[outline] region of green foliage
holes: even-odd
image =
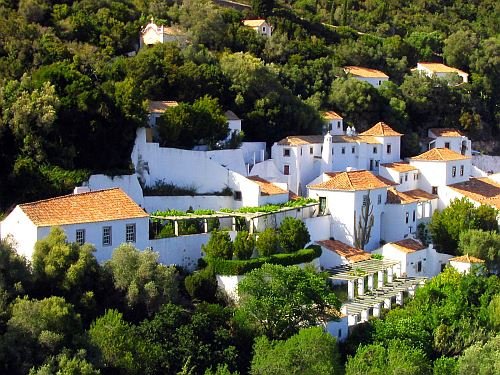
[[[85,357],[86,354],[84,350],[80,350],[74,355],[68,352],[64,352],[56,356],[50,357],[45,364],[36,369],[32,368],[29,373],[29,375],[48,375],[52,374],[83,375],[99,375],[100,371],[95,368]]]
[[[158,254],[150,250],[139,251],[131,244],[123,244],[113,251],[111,259],[105,264],[112,274],[115,288],[123,293],[128,306],[132,312],[141,316],[145,313],[146,316],[151,316],[166,302],[176,301],[178,296],[178,275],[176,269],[171,266],[166,266],[158,263]]]
[[[257,251],[260,257],[268,257],[273,254],[274,254],[278,251],[278,247],[279,241],[278,236],[276,232],[273,228],[267,228],[258,234],[255,245]]]
[[[310,241],[310,237],[307,228],[302,220],[290,217],[286,217],[282,222],[279,229],[278,236],[279,244],[282,251],[286,253],[290,253],[302,249]]]
[[[434,361],[433,368],[433,375],[458,375],[458,364],[456,359],[451,357],[440,357]]]
[[[202,245],[202,250],[208,258],[217,258],[229,260],[233,258],[233,244],[230,237],[228,231],[223,231],[215,230],[211,232],[209,241],[204,245]]]
[[[196,271],[192,274],[186,277],[184,281],[185,287],[187,291],[193,300],[199,300],[209,302],[214,302],[217,290],[217,282],[215,277],[215,273],[212,266],[210,264],[209,266],[200,271]]]
[[[11,299],[31,288],[32,279],[27,260],[16,252],[14,245],[7,239],[0,239],[0,291],[6,292],[6,297]]]
[[[285,339],[297,333],[299,329],[317,325],[321,321],[334,319],[340,307],[340,303],[335,294],[331,292],[322,276],[311,271],[303,270],[296,266],[285,267],[278,265],[264,264],[261,268],[250,271],[238,286],[238,293],[240,298],[238,312],[244,316],[255,331],[265,335],[271,339]]]
[[[491,375],[496,374],[500,371],[500,337],[498,334],[490,338],[487,342],[483,344],[479,342],[467,349],[458,361],[458,374],[462,375],[469,374]]]
[[[197,195],[197,190],[195,186],[189,186],[181,187],[176,185],[172,183],[168,183],[163,180],[156,180],[153,186],[144,186],[143,191],[144,196],[193,196]]]
[[[468,254],[486,261],[487,268],[492,271],[500,270],[500,233],[492,231],[487,231],[472,229],[460,233],[458,248],[460,254]]]
[[[250,259],[253,253],[255,246],[255,240],[254,236],[247,231],[239,231],[237,234],[233,243],[234,251],[234,255],[236,259],[241,260],[246,260]]]
[[[326,333],[319,327],[300,329],[299,332],[288,339],[284,341],[270,341],[267,337],[263,336],[257,339],[254,346],[254,354],[251,367],[251,373],[257,375],[273,374],[277,375],[300,374],[341,374],[340,365],[340,360],[336,346],[336,340],[330,334]]]

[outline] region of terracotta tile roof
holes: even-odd
[[[150,101],[149,104],[149,113],[160,114],[165,112],[168,108],[178,106],[178,102],[174,101]]]
[[[259,185],[261,191],[261,195],[264,196],[283,194],[288,194],[288,191],[281,188],[264,179],[263,179],[258,176],[249,176],[248,179],[251,180]]]
[[[276,144],[281,145],[295,146],[311,144],[322,144],[324,140],[324,136],[322,135],[312,135],[304,136],[299,135],[295,136],[289,136],[281,140]]]
[[[396,184],[382,177],[377,176],[366,170],[358,170],[356,171],[351,171],[332,173],[325,173],[330,178],[326,181],[313,185],[308,185],[308,188],[312,189],[329,190],[355,191],[358,190],[368,190],[388,187]]]
[[[484,263],[484,260],[471,256],[467,254],[465,255],[452,258],[449,259],[450,263],[452,261],[456,262],[469,263]]]
[[[250,20],[244,20],[243,22],[244,26],[253,27],[258,27],[264,24],[267,21],[264,19],[252,19]]]
[[[371,259],[371,254],[361,249],[355,248],[337,240],[324,240],[320,241],[316,241],[317,244],[327,249],[336,253],[340,256],[345,258],[352,263],[361,261]]]
[[[493,180],[487,177],[482,177],[480,178],[472,178],[468,181],[460,183],[449,185],[449,187],[470,199],[479,203],[495,207],[500,210],[500,184]]]
[[[415,170],[419,170],[417,168],[413,166],[406,162],[396,162],[392,163],[388,163],[382,164],[380,165],[386,168],[391,169],[392,169],[398,172],[407,172]]]
[[[326,111],[322,113],[324,119],[331,120],[341,120],[343,119],[340,115],[333,111]]]
[[[227,110],[225,113],[225,116],[227,120],[240,120],[238,116],[232,111],[231,110]]]
[[[437,137],[462,137],[463,135],[460,131],[453,128],[431,128],[427,130],[433,134]]]
[[[432,149],[421,154],[417,156],[411,157],[410,160],[431,161],[446,161],[461,160],[470,159],[470,156],[465,156],[458,153],[447,148],[432,148]]]
[[[393,188],[389,188],[387,192],[387,204],[406,204],[410,203],[426,201],[439,198],[437,197],[439,196],[431,194],[419,189],[412,190],[404,192],[400,192]]]
[[[443,64],[439,63],[419,62],[418,64],[434,73],[455,73],[468,74],[463,71],[459,69],[447,66]]]
[[[416,240],[412,239],[406,239],[399,241],[391,243],[390,244],[398,250],[405,253],[412,253],[416,251],[425,249],[426,247],[420,242]]]
[[[374,137],[373,136],[361,135],[352,136],[344,135],[335,135],[333,136],[332,137],[332,142],[335,143],[358,143],[377,144],[381,144],[381,142]]]
[[[119,188],[113,189],[101,190],[78,194],[74,194],[18,205],[22,210],[36,226],[51,226],[97,222],[149,217],[149,215],[140,207],[126,194]]]
[[[372,78],[389,78],[389,76],[382,72],[378,70],[363,67],[353,66],[347,66],[343,68],[346,72],[355,76],[361,77]]]
[[[361,135],[380,136],[402,136],[402,134],[395,131],[387,124],[383,122],[379,122],[366,131],[361,133]]]

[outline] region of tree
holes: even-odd
[[[238,286],[238,293],[240,300],[239,313],[246,317],[255,330],[271,339],[285,339],[298,332],[300,328],[315,326],[318,322],[332,320],[337,316],[340,303],[334,293],[330,290],[322,276],[311,271],[303,270],[296,266],[287,267],[276,265],[267,264],[248,273]]]
[[[255,246],[255,240],[254,236],[247,231],[239,231],[237,234],[235,239],[233,243],[234,250],[234,254],[237,259],[244,260],[250,259],[253,253]]]
[[[178,292],[178,274],[175,268],[171,266],[166,266],[158,263],[159,254],[149,250],[139,251],[131,244],[121,244],[113,253],[111,258],[106,264],[112,274],[115,287],[124,294],[128,306],[132,312],[141,316],[144,310],[147,316],[151,316],[165,303],[177,300]]]
[[[233,244],[230,237],[228,231],[223,231],[215,230],[211,232],[209,241],[204,245],[202,245],[202,249],[208,258],[232,259],[233,255]]]
[[[276,231],[272,228],[268,227],[263,231],[258,234],[255,246],[260,257],[266,257],[276,253],[278,249],[278,237]]]
[[[371,230],[374,224],[373,205],[371,204],[370,193],[369,189],[367,195],[364,196],[363,205],[361,209],[361,214],[357,223],[356,222],[356,210],[354,213],[354,246],[363,250],[365,246],[369,241],[371,236]]]
[[[477,208],[466,198],[453,200],[448,207],[441,211],[435,211],[431,221],[429,227],[433,242],[439,250],[454,255],[457,251],[460,233],[470,229],[478,229],[491,230],[490,228],[498,228],[496,217],[496,210],[488,206],[481,206]]]
[[[286,217],[282,222],[280,226],[278,234],[279,244],[283,252],[288,253],[294,252],[298,250],[303,248],[310,240],[309,232],[305,224],[302,220],[291,217]]]
[[[460,233],[458,248],[460,254],[469,254],[485,261],[488,269],[494,272],[500,270],[500,233],[492,231],[487,231],[472,229]]]
[[[32,280],[27,260],[16,252],[14,245],[6,239],[0,239],[0,290],[5,291],[9,299],[14,298],[15,296],[24,292],[30,288]]]
[[[270,15],[273,10],[275,6],[275,0],[252,0],[251,4],[253,12],[259,16],[265,17]]]
[[[340,361],[335,338],[318,327],[303,328],[296,334],[284,341],[270,341],[266,336],[262,336],[257,339],[254,345],[254,355],[252,360],[251,371],[251,375],[260,375],[273,374],[277,375],[300,374],[322,375],[323,374],[341,374],[340,365]]]
[[[483,344],[479,342],[465,350],[464,354],[458,359],[458,374],[463,375],[469,374],[492,375],[497,374],[500,370],[500,335],[496,335],[491,338],[485,343]]]
[[[469,62],[473,52],[477,49],[479,42],[476,34],[470,30],[459,30],[449,36],[444,42],[443,54],[447,64],[460,69],[467,69],[469,66]]]
[[[36,369],[32,368],[29,373],[29,375],[43,375],[56,374],[60,375],[64,374],[71,375],[100,375],[100,371],[95,368],[85,357],[86,354],[84,350],[80,350],[74,355],[66,351],[59,355],[48,358],[45,364]]]

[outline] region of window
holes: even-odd
[[[301,157],[303,155],[303,151],[301,147],[300,149],[300,153]]]
[[[136,225],[134,224],[128,224],[126,225],[126,229],[125,238],[126,242],[136,242]]]
[[[405,176],[405,181],[408,181],[408,173],[406,173]]]
[[[412,221],[415,222],[416,220],[416,212],[417,211],[413,210],[412,217]]]
[[[378,168],[379,166],[379,162],[381,161],[377,160],[375,162],[375,167]]]
[[[373,147],[373,154],[377,154],[377,147],[375,147],[377,146]]]
[[[310,151],[309,149],[311,155],[312,153],[313,155],[313,147],[310,147]]]
[[[289,165],[284,165],[283,174],[285,175],[289,175],[290,173],[290,169]]]
[[[112,234],[111,226],[104,226],[102,232],[102,245],[104,246],[108,246],[112,245],[112,237],[111,232]]]
[[[418,173],[414,173],[413,176],[414,180],[417,180],[418,178]]]
[[[337,129],[340,129],[341,128],[341,124],[339,120],[337,123]]]
[[[80,245],[83,245],[85,242],[85,230],[83,229],[80,229],[76,230],[76,243]]]
[[[241,201],[242,199],[242,192],[240,191],[234,191],[234,200]]]
[[[382,81],[380,79],[378,82],[379,87],[382,83]]]
[[[355,147],[353,146],[351,150],[352,154],[356,153],[355,152]]]
[[[367,206],[368,204],[369,199],[368,195],[363,195],[363,206]]]
[[[323,146],[321,146],[321,154],[323,151]]]
[[[445,148],[449,149],[450,147],[450,142],[445,142]]]
[[[262,28],[262,32],[265,33],[266,33],[266,28],[264,25]]]
[[[342,332],[342,330],[340,329],[338,329],[338,338],[341,338]]]
[[[345,154],[345,150],[346,151],[344,146],[343,148],[342,146],[341,153],[344,154]]]
[[[289,157],[290,155],[290,149],[285,148],[284,150],[283,148],[283,156],[285,157]]]
[[[377,204],[378,204],[380,205],[382,201],[382,194],[378,194],[377,200]]]
[[[403,178],[401,175],[400,180],[400,184],[404,183],[403,182]]]
[[[421,272],[422,270],[422,261],[418,261],[417,264],[417,272]]]
[[[388,144],[386,150],[387,150],[387,154],[391,154],[392,148],[391,144]]]
[[[437,186],[433,186],[432,189],[432,194],[437,195],[438,193],[438,188]]]
[[[453,166],[452,169],[452,177],[456,177],[456,166]]]
[[[407,211],[405,214],[405,221],[408,225],[409,221],[409,214]]]
[[[326,197],[319,197],[319,210],[321,214],[324,214],[326,210]]]
[[[461,165],[460,168],[460,176],[463,176],[464,174],[464,165]]]

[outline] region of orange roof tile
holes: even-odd
[[[296,136],[289,136],[279,141],[277,144],[280,145],[297,146],[311,144],[322,144],[324,140],[324,136],[320,135],[312,135],[304,136],[298,135]]]
[[[449,261],[459,262],[466,263],[484,263],[484,260],[471,256],[467,254],[466,255],[450,258]]]
[[[453,128],[430,128],[429,131],[437,137],[462,137],[463,135],[460,131]]]
[[[363,135],[347,136],[349,135],[335,135],[333,136],[332,137],[332,142],[335,143],[358,143],[377,144],[381,144],[381,142],[374,137],[373,136]]]
[[[74,194],[18,205],[22,210],[36,226],[51,226],[119,220],[148,217],[149,215],[118,187],[113,189],[101,190],[78,194]]]
[[[418,170],[417,168],[413,166],[406,162],[396,162],[392,163],[388,163],[382,164],[380,165],[386,168],[391,169],[392,169],[398,172],[408,172],[414,170]]]
[[[178,106],[178,102],[174,101],[150,101],[149,104],[149,113],[153,113],[158,114],[164,113],[168,108]]]
[[[500,210],[500,184],[490,178],[484,177],[479,178],[472,178],[468,181],[451,185],[449,187],[470,199],[479,203],[492,206]]]
[[[366,170],[359,170],[355,171],[351,171],[332,173],[325,173],[329,178],[327,181],[313,185],[308,185],[308,188],[312,189],[329,190],[342,190],[346,191],[369,190],[388,187],[394,185],[394,183],[382,177],[377,176]]]
[[[266,180],[261,178],[258,176],[249,176],[248,179],[251,180],[259,185],[261,191],[261,195],[264,196],[283,194],[288,194],[290,193],[286,190],[282,189],[279,187]]]
[[[344,67],[344,69],[348,74],[352,74],[352,75],[360,77],[373,78],[389,78],[389,76],[382,72],[378,70],[369,68],[354,66],[348,66]]]
[[[412,239],[406,239],[399,241],[391,243],[390,244],[392,245],[398,250],[405,253],[412,253],[416,251],[421,250],[427,248],[422,243],[416,240]]]
[[[387,204],[405,204],[426,201],[439,198],[437,197],[439,196],[431,194],[419,189],[412,190],[404,192],[400,192],[393,188],[389,188],[387,194]]]
[[[361,261],[371,259],[371,254],[361,249],[355,248],[337,240],[324,240],[320,241],[316,241],[316,243],[325,248],[336,253],[340,256],[345,258],[352,263]]]
[[[462,155],[458,153],[447,148],[433,148],[417,156],[411,157],[410,160],[427,161],[448,161],[461,160],[470,159],[470,157]]]
[[[383,122],[379,122],[366,131],[361,133],[361,135],[380,136],[402,136],[402,134],[395,131],[387,124]]]
[[[462,70],[439,63],[419,62],[418,64],[426,68],[434,73],[455,73],[468,74],[463,71]]]
[[[341,120],[343,119],[340,115],[333,111],[326,111],[322,114],[324,119],[331,120]]]

